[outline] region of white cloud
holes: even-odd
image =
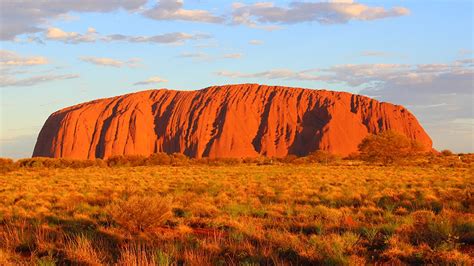
[[[44,65],[48,63],[48,61],[45,57],[39,56],[21,56],[16,53],[16,52],[5,50],[0,50],[0,67],[4,68],[9,67],[31,66],[38,65]]]
[[[110,58],[100,57],[83,56],[79,58],[81,61],[101,66],[116,67],[118,68],[126,66],[131,67],[136,67],[141,60],[137,58],[132,58],[128,60],[124,61],[119,60]]]
[[[46,37],[49,39],[61,40],[66,39],[77,36],[77,33],[73,32],[69,33],[65,32],[58,28],[50,28],[47,30]]]
[[[157,4],[152,8],[144,12],[143,14],[148,17],[152,19],[159,20],[179,20],[199,22],[212,23],[223,23],[225,18],[218,16],[214,15],[210,12],[205,10],[197,10],[184,9],[184,0],[159,0]]]
[[[117,60],[109,58],[103,58],[89,57],[83,56],[85,57],[81,57],[80,60],[86,62],[91,63],[96,65],[107,66],[118,67],[122,67],[124,64],[124,62]]]
[[[145,85],[161,83],[168,82],[168,80],[162,78],[157,76],[155,76],[147,79],[148,80],[140,81],[133,84],[136,85]]]
[[[43,27],[48,21],[61,18],[68,15],[69,12],[111,12],[122,8],[132,13],[147,2],[147,0],[109,0],[105,1],[89,0],[74,1],[54,0],[45,1],[41,0],[26,0],[22,1],[14,0],[2,0],[1,5],[2,12],[0,18],[1,31],[0,32],[0,40],[14,40],[17,35],[28,33],[34,33],[44,31]]]
[[[98,38],[99,37],[95,29],[93,28],[88,28],[87,32],[83,34],[82,34],[75,32],[66,32],[59,28],[53,28],[55,27],[51,28],[48,28],[46,32],[45,33],[45,38],[49,40],[61,41],[67,43],[74,43],[91,42],[95,42]]]
[[[271,2],[261,2],[249,5],[240,3],[234,3],[232,17],[234,24],[241,24],[253,27],[262,27],[261,23],[293,24],[314,21],[323,24],[335,24],[346,23],[351,20],[373,20],[391,17],[404,16],[410,13],[408,9],[403,7],[394,7],[388,10],[382,7],[374,7],[350,1],[311,2],[304,1],[291,1],[287,7],[280,7]]]
[[[249,44],[254,45],[260,45],[264,44],[264,42],[260,40],[251,40],[250,39]]]

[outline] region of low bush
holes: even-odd
[[[217,166],[237,165],[241,163],[242,161],[241,159],[235,158],[203,158],[195,160],[194,159],[194,163],[201,164]]]
[[[18,167],[14,162],[12,159],[6,158],[0,158],[0,173],[4,173],[12,171],[18,168]]]
[[[436,216],[433,212],[429,211],[417,211],[412,214],[414,220],[413,229],[410,235],[410,239],[412,244],[419,245],[424,243],[428,245],[433,248],[435,248],[448,241],[452,237],[454,237],[453,233],[454,233],[452,225],[450,220],[443,217]]]
[[[22,159],[16,162],[16,166],[24,168],[79,168],[96,167],[105,167],[106,163],[101,159],[89,160],[81,160],[58,158],[32,157],[34,158],[30,158]]]
[[[126,199],[121,199],[114,202],[107,209],[109,215],[115,223],[132,233],[144,232],[163,225],[172,215],[171,211],[170,202],[158,196],[145,196],[133,195]]]
[[[117,155],[111,157],[107,159],[107,165],[110,167],[116,167],[125,166],[127,167],[142,166],[146,164],[147,157],[140,155]]]
[[[309,154],[307,157],[307,161],[310,162],[315,163],[313,162],[327,164],[336,162],[337,161],[341,158],[338,156],[329,152],[321,150],[318,150],[314,152]]]
[[[445,149],[446,150],[442,150],[441,153],[442,156],[452,156],[453,154],[453,152],[451,150]]]
[[[324,151],[318,150],[304,157],[298,157],[295,155],[288,155],[284,157],[267,157],[263,156],[259,157],[237,158],[210,158],[192,159],[183,154],[177,153],[170,154],[162,153],[156,153],[148,156],[142,155],[121,155],[113,156],[105,160],[100,159],[90,160],[80,160],[61,158],[55,158],[37,157],[22,159],[15,162],[11,159],[5,158],[0,158],[0,173],[4,173],[15,170],[19,168],[76,168],[99,167],[127,167],[169,165],[175,166],[194,165],[227,166],[246,164],[268,165],[281,164],[288,164],[299,165],[315,163],[333,165],[359,165],[363,163],[360,159],[368,163],[385,164],[397,163],[398,164],[428,167],[435,165],[447,167],[466,168],[474,164],[474,154],[464,154],[448,156],[444,156],[440,154],[430,153],[423,154],[417,151],[417,148],[408,148],[412,151],[395,151],[392,153],[386,148],[379,150],[375,144],[368,144],[367,148],[363,143],[358,147],[362,149],[360,154],[353,154],[344,158],[344,162],[340,156]],[[373,142],[369,139],[381,137],[379,136],[369,136],[366,141]]]
[[[150,155],[146,160],[146,164],[149,165],[171,165],[173,161],[170,155],[169,155],[165,153],[157,153]]]
[[[179,153],[174,153],[170,155],[169,155],[171,159],[171,165],[176,166],[180,166],[187,165],[189,164],[191,160],[186,155]]]

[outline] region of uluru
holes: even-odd
[[[281,157],[291,154],[303,156],[317,150],[324,150],[335,154],[346,155],[357,151],[358,145],[365,136],[388,130],[393,130],[419,142],[426,151],[431,150],[432,141],[414,116],[405,107],[375,100],[364,96],[341,92],[252,84],[215,86],[193,91],[180,91],[164,89],[143,91],[110,98],[96,100],[65,108],[50,115],[40,132],[34,149],[33,156],[55,157],[81,159],[108,158],[115,155],[148,155],[159,152],[172,153],[182,153],[190,157],[198,158],[205,157],[217,158],[270,156]]]

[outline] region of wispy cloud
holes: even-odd
[[[177,57],[185,58],[189,58],[199,60],[211,60],[211,56],[205,53],[201,52],[183,52]]]
[[[202,52],[182,52],[178,57],[184,58],[188,58],[193,59],[199,61],[214,61],[224,59],[239,59],[243,57],[245,55],[242,53],[230,53],[219,55],[212,55]]]
[[[0,76],[0,87],[20,87],[33,86],[38,84],[43,83],[59,80],[63,80],[79,78],[79,74],[60,74],[62,75],[55,74],[52,74],[48,75],[42,75],[25,78],[18,79],[12,76]]]
[[[131,67],[137,67],[139,62],[141,62],[141,60],[137,58],[132,58],[128,60],[124,61],[110,58],[102,57],[83,56],[79,58],[81,61],[101,66],[116,67],[118,68],[126,66]]]
[[[465,56],[472,55],[474,52],[474,50],[470,49],[459,49],[458,51],[458,55],[461,56]]]
[[[232,53],[228,54],[224,54],[222,57],[224,58],[231,59],[239,59],[243,57],[243,53]]]
[[[74,44],[92,42],[120,42],[143,43],[179,44],[183,44],[185,41],[192,40],[208,39],[212,37],[211,35],[202,33],[188,34],[190,33],[175,32],[149,36],[127,35],[119,34],[101,35],[93,28],[89,28],[86,33],[68,32],[58,28],[48,28],[43,35],[46,40],[60,41],[61,42]]]
[[[250,40],[249,43],[251,45],[262,45],[264,42],[261,40]]]
[[[37,134],[31,134],[29,131],[28,133],[32,135],[20,135],[14,137],[8,138],[4,138],[0,139],[0,157],[7,157],[17,159],[30,157],[34,148],[37,138]],[[38,130],[36,127],[34,131]]]
[[[169,81],[167,80],[157,76],[155,76],[147,79],[148,80],[140,81],[133,84],[136,85],[146,85],[155,84],[167,82]]]
[[[212,37],[211,35],[202,33],[192,34],[185,33],[179,32],[172,33],[168,33],[159,35],[147,36],[130,36],[118,34],[108,35],[101,40],[110,42],[113,41],[123,41],[139,43],[150,43],[173,44],[181,44],[188,40],[193,40],[208,39]]]
[[[303,71],[295,71],[288,69],[274,69],[265,71],[253,73],[247,73],[227,71],[220,71],[215,73],[219,76],[223,76],[233,78],[251,78],[255,79],[256,78],[261,79],[259,78],[268,79],[276,79],[299,80],[322,80],[322,78],[315,76],[307,74]]]
[[[386,57],[390,56],[390,54],[386,52],[380,51],[364,51],[359,55],[367,57]]]
[[[354,87],[362,86],[375,88],[382,83],[411,84],[420,84],[432,81],[440,76],[447,76],[451,75],[459,77],[472,77],[474,64],[472,59],[465,59],[446,64],[420,64],[416,65],[400,64],[353,64],[337,65],[327,68],[320,68],[301,70],[297,71],[288,69],[273,69],[260,72],[250,73],[246,73],[231,71],[220,71],[216,73],[217,75],[235,78],[259,78],[276,79],[299,80],[321,81],[331,83],[342,83]],[[451,88],[451,90],[456,90],[456,88]]]
[[[18,87],[31,86],[42,83],[58,80],[71,79],[79,77],[77,74],[44,74],[51,71],[44,71],[43,70],[43,75],[35,75],[27,77],[23,77],[26,75],[31,74],[31,68],[39,67],[48,65],[49,61],[46,57],[40,56],[28,56],[20,55],[14,51],[4,50],[0,50],[0,87]]]

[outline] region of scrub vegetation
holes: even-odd
[[[415,264],[419,263],[472,265],[474,254],[474,188],[472,155],[434,154],[392,164],[367,162],[351,159],[342,159],[320,151],[307,157],[275,159],[265,158],[251,159],[191,160],[181,155],[156,154],[148,158],[137,156],[115,157],[108,160],[82,161],[36,158],[17,161],[1,160],[0,189],[0,265],[213,265],[358,265],[379,263],[400,264]]]

